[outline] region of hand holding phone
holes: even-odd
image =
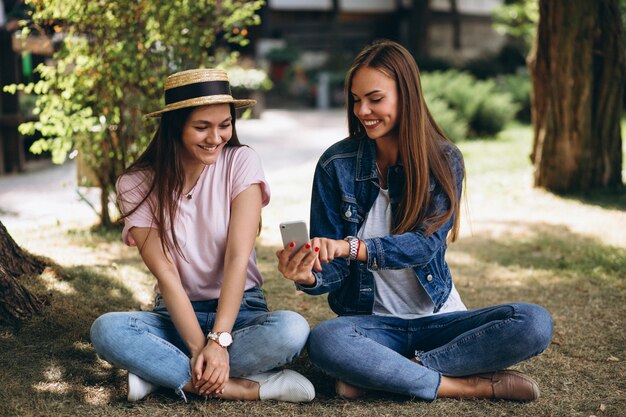
[[[292,254],[297,252],[301,247],[310,242],[306,224],[304,221],[295,221],[291,222],[284,222],[279,225],[284,248],[287,249],[292,241],[296,244]]]
[[[288,258],[284,258],[286,253],[278,250],[277,255],[279,259],[278,270],[282,273],[284,277],[299,284],[310,286],[315,283],[315,278],[311,271],[313,263],[319,263],[316,256],[312,257],[310,245],[307,256],[296,258],[297,262],[295,262],[294,257],[304,245],[310,244],[310,241],[306,225],[304,221],[297,221],[293,222],[287,222],[279,224],[284,248],[290,250]],[[294,247],[290,247],[291,242],[295,243]]]

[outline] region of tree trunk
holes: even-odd
[[[534,143],[531,157],[535,167],[534,184],[556,192],[589,191],[599,189],[620,189],[622,185],[622,142],[620,124],[626,62],[622,34],[623,30],[617,0],[539,0],[540,18],[535,44],[527,60],[533,83],[532,112]]]
[[[0,264],[0,319],[8,320],[22,320],[27,319],[36,314],[40,314],[43,306],[43,302],[21,285],[13,276],[8,273],[4,267]]]
[[[44,262],[37,258],[29,254],[19,247],[12,238],[5,227],[0,220],[0,264],[9,275],[17,278],[26,274],[40,274],[46,266]]]
[[[21,249],[10,236],[4,225],[0,221],[0,318],[5,319],[15,319],[20,320],[29,318],[34,314],[39,314],[43,306],[43,302],[21,285],[16,279],[22,275],[31,274],[40,274],[46,266],[44,262]]]
[[[101,224],[105,229],[111,228],[112,224],[111,218],[109,210],[109,193],[107,185],[99,187],[101,192],[100,195],[101,211],[100,216]]]

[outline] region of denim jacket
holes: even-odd
[[[330,292],[328,299],[331,309],[339,315],[372,314],[375,296],[375,280],[371,271],[410,268],[414,270],[416,277],[432,300],[437,312],[448,298],[452,287],[452,278],[445,258],[447,234],[455,221],[452,217],[448,222],[428,237],[423,234],[420,227],[407,233],[395,234],[363,240],[368,252],[367,262],[349,261],[342,257],[322,266],[322,272],[313,271],[317,283],[309,287],[297,285],[298,289],[313,295]],[[347,138],[333,145],[320,157],[314,176],[310,216],[311,236],[341,239],[347,236],[356,236],[379,193],[378,176],[376,170],[376,150],[374,141],[367,138],[355,139]],[[400,163],[388,169],[388,185],[391,208],[394,216],[400,202],[404,183],[404,168]],[[452,143],[445,143],[444,150],[456,176],[456,186],[460,197],[464,170],[462,155]],[[446,211],[450,205],[449,200],[432,175],[430,181],[431,200],[429,213]]]

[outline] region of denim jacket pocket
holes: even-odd
[[[340,214],[343,220],[349,222],[354,223],[358,223],[362,221],[362,217],[358,211],[358,207],[355,200],[349,201],[353,199],[348,199],[344,197],[342,200]]]

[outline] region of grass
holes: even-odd
[[[21,324],[0,324],[0,416],[51,416],[96,415],[119,417],[132,415],[161,416],[327,416],[613,416],[625,415],[626,403],[626,241],[621,235],[626,228],[623,205],[554,196],[531,187],[530,128],[518,125],[507,130],[499,140],[480,140],[459,144],[466,158],[468,178],[468,209],[461,238],[450,247],[448,259],[460,294],[470,309],[514,300],[543,304],[553,315],[555,326],[554,340],[545,353],[517,366],[535,378],[542,388],[542,398],[531,404],[469,400],[440,400],[430,403],[380,394],[353,403],[335,398],[332,380],[310,365],[305,354],[292,366],[311,378],[317,390],[317,399],[311,404],[251,403],[195,399],[186,405],[165,389],[139,403],[125,402],[125,372],[97,359],[89,340],[88,330],[95,317],[109,310],[149,309],[153,282],[134,250],[123,247],[116,235],[92,232],[88,229],[68,229],[60,225],[39,232],[31,250],[56,260],[64,269],[63,274],[47,271],[39,277],[25,277],[22,282],[33,292],[47,296],[49,303],[44,314]],[[258,260],[266,281],[265,288],[271,309],[290,309],[301,312],[313,325],[332,316],[324,296],[312,297],[299,293],[276,272],[273,246],[258,246]],[[27,241],[33,231],[11,230],[18,242]]]

